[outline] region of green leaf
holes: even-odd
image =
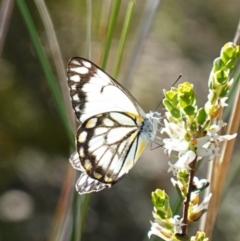
[[[130,21],[131,18],[133,14],[133,10],[134,2],[133,0],[129,2],[128,5],[126,14],[122,31],[119,43],[119,45],[116,57],[116,61],[114,69],[114,77],[117,78],[119,73],[120,67],[120,66],[122,59],[123,54],[126,43],[127,35],[129,29]]]
[[[217,71],[214,76],[216,80],[217,80],[219,84],[224,84],[228,81],[229,75],[227,71],[221,70],[219,71]]]
[[[181,117],[181,114],[179,109],[177,108],[172,108],[170,111],[171,115],[175,118],[177,119]]]
[[[116,26],[119,10],[120,10],[121,0],[115,0],[113,3],[113,9],[111,12],[107,33],[107,35],[105,39],[104,49],[102,58],[101,62],[101,66],[104,70],[106,67],[108,58],[110,50],[111,44],[113,37],[113,33],[116,28]]]
[[[236,50],[236,45],[231,42],[229,42],[225,44],[222,49],[221,53],[221,57],[224,62],[226,62],[231,58],[235,57],[236,52],[237,48]]]
[[[191,123],[190,128],[191,131],[196,131],[197,129],[197,122],[195,120]]]
[[[238,59],[237,58],[233,58],[231,59],[226,63],[226,67],[229,69],[233,69]]]
[[[165,94],[165,96],[169,101],[174,102],[175,105],[178,101],[177,100],[177,92],[170,90],[171,91],[167,91]]]
[[[195,114],[195,107],[194,107],[190,105],[188,106],[187,106],[183,109],[185,113],[189,116],[191,116]]]
[[[213,63],[213,72],[219,71],[220,70],[224,70],[226,68],[225,64],[221,58],[219,57],[215,59]]]
[[[204,125],[203,127],[203,131],[204,130],[210,129],[209,128],[211,124],[211,120],[208,119]]]
[[[166,216],[166,212],[162,210],[157,210],[157,212],[156,212],[159,217],[164,220],[164,219],[168,218]]]
[[[175,185],[175,187],[177,191],[177,193],[181,201],[185,200],[184,199],[184,196],[183,198],[182,193],[178,185]]]
[[[207,118],[207,114],[204,109],[205,108],[200,108],[197,113],[196,118],[197,123],[201,125],[204,123],[205,123],[205,122]]]
[[[226,97],[227,96],[229,91],[229,87],[227,83],[224,87],[223,85],[223,89],[222,87],[220,94],[219,95],[219,97]]]
[[[163,102],[163,104],[169,112],[172,110],[173,106],[171,102],[172,101],[167,100],[169,99],[164,99]]]

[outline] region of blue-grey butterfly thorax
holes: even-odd
[[[144,120],[144,122],[142,126],[142,135],[146,135],[146,138],[149,140],[147,141],[153,142],[157,134],[158,128],[158,124],[161,117],[161,115],[157,112],[151,112],[147,114]]]

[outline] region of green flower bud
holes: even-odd
[[[196,103],[196,97],[193,89],[193,85],[188,82],[184,82],[184,83],[179,85],[178,88],[178,92],[180,104],[180,107],[184,108],[185,107],[188,105],[192,105],[195,101]]]
[[[227,63],[229,59],[235,58],[239,58],[239,46],[237,46],[231,42],[227,43],[223,46],[223,47],[221,51],[221,56],[220,54],[222,61],[223,59],[223,62]]]
[[[208,241],[209,240],[206,236],[204,232],[198,231],[196,234],[196,236],[192,236],[190,240],[191,241]]]
[[[156,208],[156,212],[161,218],[162,219],[168,219],[172,217],[172,213],[169,202],[169,198],[167,194],[162,190],[158,189],[154,192],[152,192],[152,202],[155,208]]]

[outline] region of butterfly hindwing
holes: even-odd
[[[129,112],[138,115],[145,116],[144,112],[132,95],[123,87],[102,70],[93,63],[85,59],[78,57],[73,57],[69,62],[67,71],[68,79],[68,83],[70,90],[70,94],[72,101],[72,105],[78,120],[81,124],[87,119],[92,116],[105,112],[117,111],[122,112]]]
[[[117,182],[120,177],[129,171],[135,163],[135,159],[137,152],[137,142],[139,138],[140,130],[138,124],[134,118],[126,114],[118,112],[111,112],[107,113],[104,113],[91,117],[81,125],[77,132],[77,149],[82,167],[84,168],[89,176],[104,183],[112,183]],[[131,158],[127,158],[130,153],[130,146],[132,146]]]

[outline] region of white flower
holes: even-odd
[[[212,124],[210,129],[213,130],[213,129],[217,131],[216,132],[220,131],[222,128],[226,126],[226,123],[223,122],[223,120],[219,120],[217,124]]]
[[[186,134],[186,130],[182,127],[181,126],[174,123],[169,123],[165,118],[164,121],[164,126],[166,127],[161,129],[161,133],[165,133],[164,132],[168,134],[168,136],[172,139],[180,139],[184,138],[185,134]]]
[[[218,139],[217,139],[219,142],[226,141],[230,140],[236,137],[237,135],[237,133],[230,135],[226,135],[218,136]]]
[[[179,185],[178,181],[177,181],[173,178],[170,179],[174,187],[177,185]]]
[[[177,234],[181,234],[182,232],[182,226],[187,225],[183,223],[183,218],[181,218],[181,220],[179,215],[175,215],[174,217],[170,219],[170,223],[174,226],[174,233]]]
[[[198,138],[197,137],[197,142],[196,147],[198,148],[204,146],[205,144],[210,143],[211,137],[206,135],[207,136],[205,136]]]
[[[178,168],[173,164],[170,162],[168,162],[169,166],[170,166],[167,172],[170,173],[168,172],[172,172],[174,176],[176,176],[178,172]]]
[[[204,188],[209,185],[209,182],[205,179],[201,179],[199,180],[195,175],[193,178],[194,187],[195,186],[197,190],[200,190]]]
[[[220,98],[219,103],[220,101],[220,106],[224,108],[225,107],[229,105],[226,103],[226,102],[228,98],[229,97],[222,97],[224,98]]]
[[[221,120],[217,123],[219,124],[215,124],[211,126],[210,130],[208,130],[207,134],[211,139],[209,140],[216,143],[218,142],[227,141],[232,139],[236,137],[237,135],[236,133],[231,135],[218,135],[218,133],[225,125],[226,127],[226,123],[225,123]]]
[[[194,152],[190,150],[188,151],[180,157],[178,161],[174,164],[171,164],[169,161],[170,168],[169,166],[168,172],[171,172],[172,171],[174,176],[176,176],[178,171],[178,170],[183,168],[184,169],[190,170],[189,164],[196,158],[196,156],[195,152]]]
[[[201,137],[196,139],[196,144],[194,143],[196,150],[196,154],[200,157],[206,157],[208,156],[210,160],[214,159],[216,157],[220,156],[220,151],[219,142],[227,141],[235,138],[237,134],[227,135],[219,135],[218,132],[226,125],[221,119],[217,124],[213,124],[207,132],[206,136]],[[185,140],[186,133],[187,133],[182,122],[178,124],[173,123],[169,123],[165,118],[164,121],[165,127],[161,131],[162,134],[164,132],[168,134],[170,138],[163,139],[164,147],[166,154],[170,155],[172,151],[179,152],[179,156],[183,156],[187,153],[191,145],[191,150],[192,148],[193,142]],[[188,169],[188,165],[190,162],[186,163],[187,160],[182,160],[180,158],[178,162],[174,165],[169,162],[170,167],[168,172],[172,171],[175,176],[178,170],[178,169],[182,167]],[[180,160],[183,161],[182,163],[179,163]]]
[[[215,145],[216,144],[211,144],[207,147],[201,147],[196,150],[197,155],[201,156],[202,157],[209,157],[209,160],[211,160],[215,158],[215,157],[219,157],[220,155],[220,147]]]
[[[210,138],[210,141],[217,142],[218,140],[219,135],[218,134],[216,129],[209,129],[211,130],[207,131],[207,136],[211,137]]]
[[[225,123],[223,121],[219,121],[217,125],[212,125],[210,130],[208,131],[206,136],[202,137],[197,139],[196,150],[197,155],[202,157],[206,157],[208,156],[210,161],[216,157],[220,156],[220,151],[219,142],[227,141],[232,139],[236,137],[237,135],[236,133],[231,135],[218,135],[217,131],[221,130],[221,128],[225,126]]]
[[[165,138],[167,139],[163,139],[164,146],[163,146],[165,149],[167,154],[170,155],[171,153],[171,151],[184,152],[188,150],[189,144],[186,140],[182,139],[183,140],[179,139],[169,139]]]
[[[159,225],[159,223],[155,222],[151,222],[151,229],[148,233],[148,237],[150,238],[153,234],[161,238],[166,241],[173,241],[174,239],[175,238],[171,236],[173,235],[171,231]]]

